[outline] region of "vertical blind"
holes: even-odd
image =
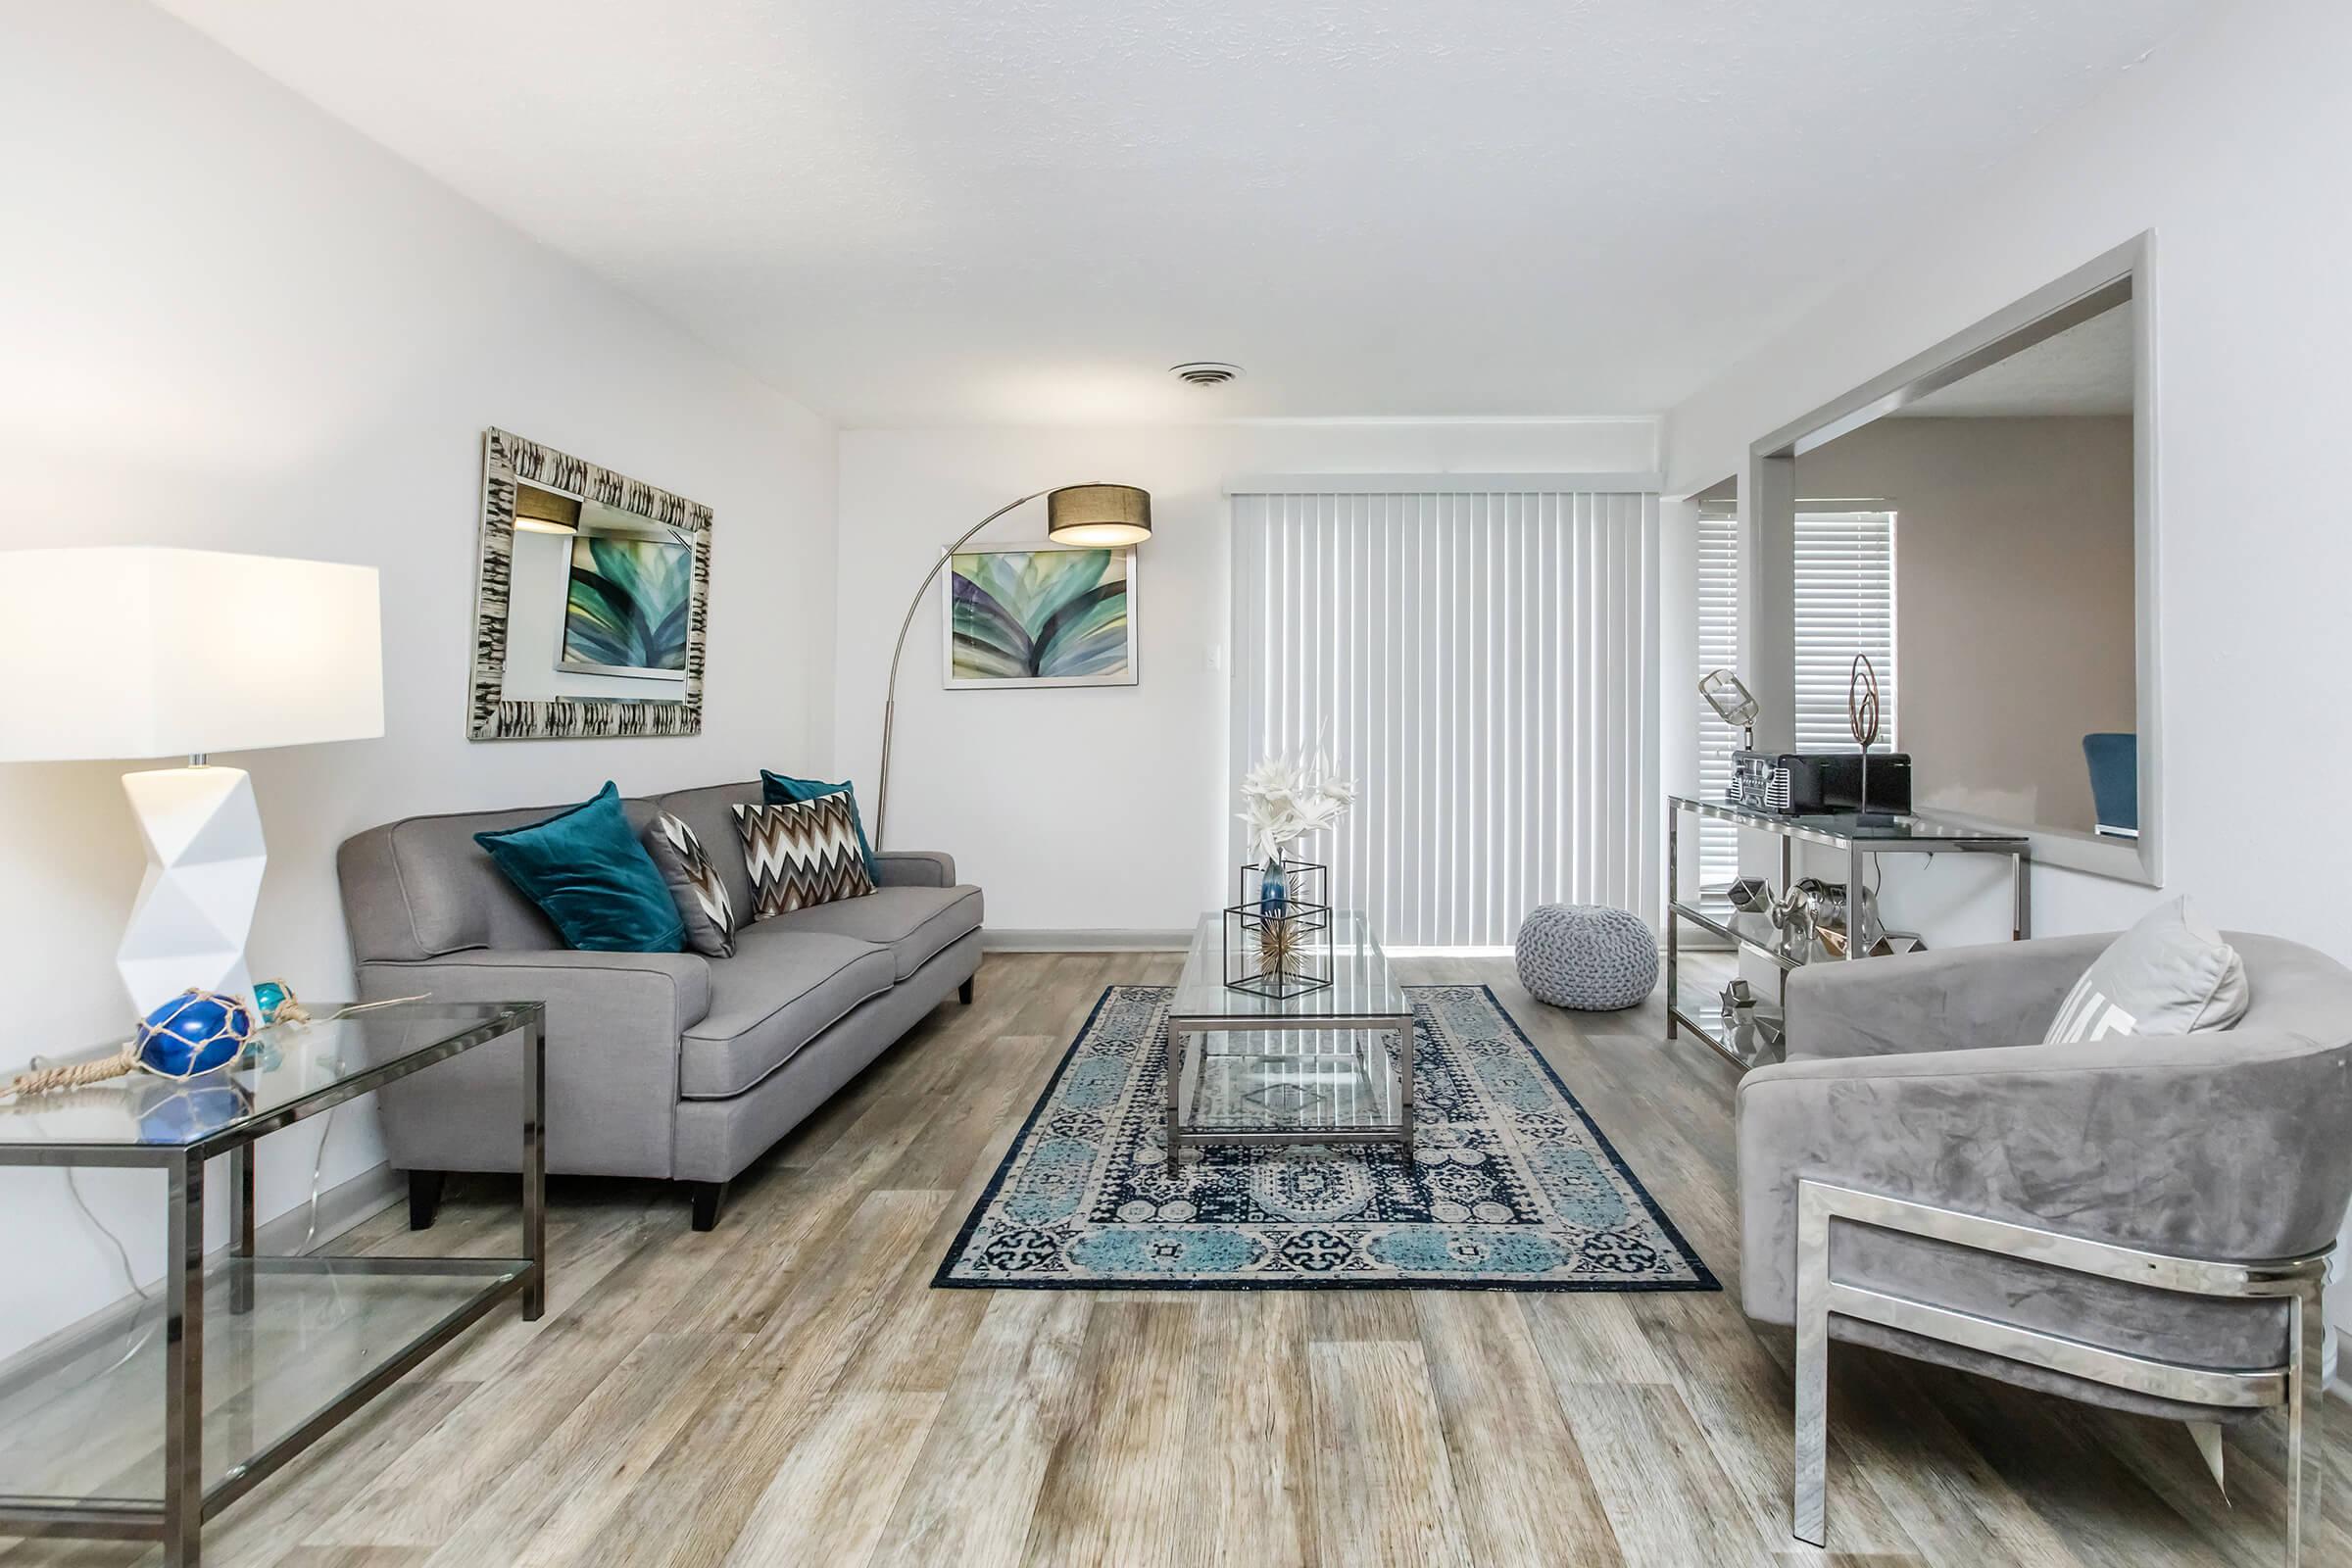
[[[1718,668],[1738,669],[1738,578],[1740,532],[1737,516],[1728,512],[1701,511],[1697,544],[1698,595],[1698,669],[1702,674]],[[1700,798],[1719,802],[1727,797],[1733,774],[1732,758],[1741,739],[1740,730],[1724,722],[1702,699],[1696,699]],[[1723,889],[1739,876],[1737,831],[1728,823],[1701,817],[1696,837],[1699,887],[1704,890]]]
[[[1608,903],[1657,920],[1659,788],[1656,767],[1655,497],[1637,493],[1236,494],[1233,499],[1231,777],[1268,756],[1325,744],[1335,767],[1358,783],[1357,802],[1337,828],[1301,845],[1301,855],[1330,864],[1334,904],[1363,909],[1385,945],[1409,948],[1499,947],[1510,943],[1525,912],[1542,902]],[[1231,840],[1237,864],[1249,852],[1238,821]]]
[[[1798,512],[1794,533],[1795,748],[1800,751],[1852,751],[1854,744],[1848,720],[1848,693],[1853,658],[1868,655],[1878,678],[1883,703],[1879,748],[1897,747],[1895,515],[1892,512]],[[1736,667],[1738,520],[1702,514],[1699,523],[1699,668]],[[1700,786],[1708,798],[1721,799],[1731,775],[1731,755],[1740,736],[1698,701]],[[1737,831],[1730,824],[1702,820],[1697,834],[1701,886],[1711,892],[1737,877]]]

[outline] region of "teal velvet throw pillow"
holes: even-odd
[[[609,781],[594,799],[535,824],[473,835],[505,875],[549,917],[570,949],[606,952],[678,952],[683,942],[683,920],[661,873],[629,825],[614,785]]]
[[[765,805],[776,805],[801,803],[839,793],[848,794],[852,821],[869,879],[879,886],[881,881],[877,860],[864,831],[853,785],[849,782],[833,783],[789,777],[761,769]]]

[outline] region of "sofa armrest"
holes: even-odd
[[[2122,1036],[2081,1045],[2016,1047],[1791,1062],[1751,1071],[1738,1089],[1737,1128],[1744,1294],[1750,1315],[1786,1322],[1792,1300],[1796,1183],[1800,1176],[2118,1245],[2215,1259],[2267,1259],[2311,1253],[2331,1244],[2352,1192],[2352,1044],[2321,1045],[2281,1030],[2256,1028],[2166,1038]]]
[[[711,999],[709,961],[695,954],[465,951],[422,961],[366,962],[357,968],[362,1001],[428,993],[441,1002],[543,1001],[546,1005],[547,1156],[552,1169],[569,1173],[661,1177],[670,1176],[682,1031],[703,1019]],[[403,1169],[514,1170],[519,1166],[519,1042],[511,1038],[461,1055],[379,1091],[380,1117],[392,1164]]]
[[[1788,1054],[1791,1059],[1837,1058],[1962,1050],[2034,1042],[2042,1039],[2068,991],[2113,939],[2109,934],[1984,945],[1849,961],[1828,960],[1808,965],[1790,974],[1788,995]]]
[[[956,865],[953,856],[943,852],[917,851],[877,851],[875,855],[880,886],[951,887],[956,884]]]

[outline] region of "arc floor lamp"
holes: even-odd
[[[1029,493],[990,513],[942,550],[917,587],[899,629],[888,675],[872,844],[882,848],[886,828],[897,678],[906,637],[926,592],[956,552],[989,524],[1042,495],[1048,503],[1048,537],[1055,543],[1084,547],[1118,547],[1138,544],[1152,536],[1151,499],[1147,491],[1135,486],[1103,483],[1087,483]]]

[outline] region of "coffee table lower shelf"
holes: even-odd
[[[1165,1157],[1169,1176],[1178,1174],[1183,1147],[1396,1143],[1409,1154],[1413,1146],[1414,1019],[1408,1012],[1323,1015],[1169,1017],[1167,1027]],[[1262,1048],[1212,1050],[1209,1043],[1220,1035],[1239,1041],[1274,1035]],[[1298,1099],[1287,1104],[1274,1098],[1287,1090]],[[1383,1038],[1393,1034],[1397,1044],[1392,1054]],[[1220,1075],[1228,1081],[1211,1088],[1210,1076]],[[1342,1049],[1318,1049],[1326,1039]]]

